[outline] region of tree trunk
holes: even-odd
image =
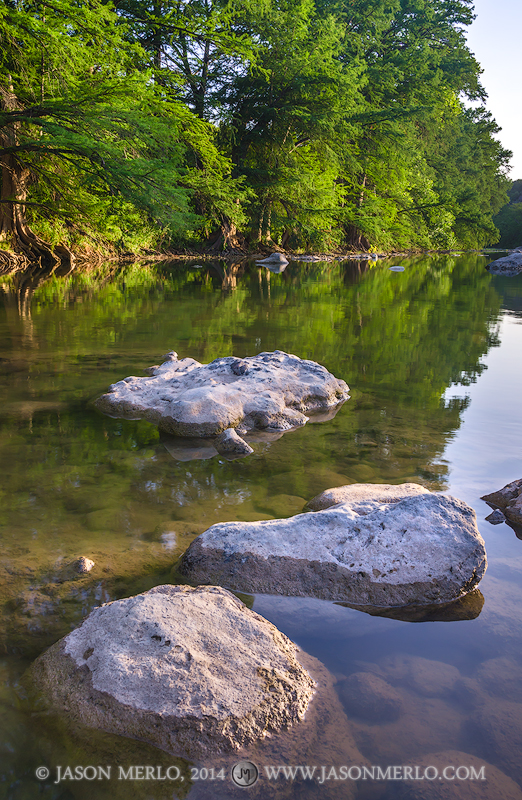
[[[48,266],[57,266],[61,259],[53,253],[52,248],[32,231],[26,219],[25,204],[30,176],[30,171],[15,153],[5,151],[17,145],[18,141],[17,125],[13,123],[0,127],[0,176],[1,180],[0,197],[0,242],[5,242],[8,248],[18,255],[24,257],[29,262],[35,262]],[[0,86],[0,111],[13,111],[19,107],[18,100],[11,89]],[[73,256],[68,248],[61,246],[61,255],[70,260]],[[7,260],[9,253],[1,250],[3,260]]]
[[[223,251],[228,249],[246,252],[244,236],[237,231],[236,225],[225,218],[223,218],[217,237],[213,243],[209,246],[208,250],[212,252],[217,251]]]
[[[350,224],[345,227],[346,233],[346,243],[347,245],[359,250],[368,250],[370,246],[370,242],[355,225]]]

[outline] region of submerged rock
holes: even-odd
[[[368,672],[357,672],[351,674],[340,684],[339,693],[350,714],[370,722],[387,722],[398,718],[402,709],[402,699],[399,693],[391,686],[378,676]]]
[[[169,752],[189,758],[208,757],[217,752],[230,752],[289,726],[303,718],[314,691],[314,681],[296,658],[296,646],[270,623],[249,609],[230,593],[219,587],[167,586],[157,586],[146,593],[97,607],[79,627],[40,656],[31,667],[32,679],[52,709],[68,716],[72,722],[145,741]]]
[[[515,250],[509,254],[494,261],[487,265],[487,269],[493,274],[511,277],[519,274],[522,270],[522,252]]]
[[[460,677],[459,670],[453,665],[440,661],[436,661],[413,655],[399,653],[383,658],[379,665],[379,674],[387,681],[392,684],[402,686],[425,697],[439,697],[450,696]]]
[[[275,351],[241,359],[230,357],[218,358],[206,366],[190,358],[179,360],[176,353],[170,353],[167,361],[153,369],[151,377],[129,377],[110,386],[109,391],[95,401],[95,406],[103,412],[116,417],[143,418],[157,424],[161,430],[180,436],[197,437],[214,436],[229,428],[235,428],[240,435],[254,429],[285,431],[304,425],[308,420],[307,414],[333,409],[349,398],[348,387],[344,381],[337,379],[318,363],[279,351]]]
[[[396,780],[394,797],[398,800],[522,800],[522,790],[514,781],[496,767],[475,755],[455,750],[446,750],[416,757],[411,780],[405,775],[403,780]],[[419,776],[427,776],[424,780],[416,779],[415,766]]]
[[[504,514],[508,519],[517,524],[522,524],[522,478],[511,482],[498,491],[482,496],[481,499],[494,506],[501,508]]]
[[[448,603],[471,591],[481,579],[487,567],[485,546],[476,526],[475,512],[463,502],[454,498],[428,493],[406,498],[398,502],[377,504],[374,510],[358,512],[348,504],[283,519],[254,522],[217,523],[194,540],[182,558],[179,567],[180,573],[195,583],[217,583],[239,591],[270,593],[294,596],[310,596],[322,599],[381,606],[402,606],[410,604]]]

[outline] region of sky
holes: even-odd
[[[475,13],[477,17],[468,30],[468,44],[484,71],[480,80],[488,94],[487,106],[502,131],[497,135],[503,146],[513,152],[511,179],[522,179],[522,75],[520,69],[521,34],[522,28],[522,0],[475,0]]]

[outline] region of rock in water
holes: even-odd
[[[485,517],[486,521],[490,522],[491,524],[496,525],[500,524],[506,521],[506,518],[502,511],[498,508]]]
[[[284,519],[255,522],[217,523],[194,540],[182,558],[179,567],[182,574],[197,583],[212,582],[240,591],[314,597],[322,599],[380,606],[402,606],[410,604],[448,603],[472,590],[486,571],[487,561],[484,542],[477,529],[475,512],[465,503],[455,498],[428,493],[407,498],[395,503],[376,504],[374,510],[360,514],[347,504]]]
[[[88,573],[92,570],[95,565],[95,562],[88,558],[81,555],[76,563],[77,572],[80,574],[84,574]]]
[[[112,416],[130,418],[144,418],[156,424],[165,432],[183,436],[214,436],[229,428],[234,428],[241,434],[254,429],[265,429],[283,431],[304,425],[308,420],[307,414],[333,408],[348,399],[348,385],[343,381],[337,379],[318,363],[279,351],[244,358],[226,357],[217,359],[205,366],[190,358],[178,360],[177,353],[171,353],[168,360],[152,370],[151,377],[129,377],[110,386],[108,392],[96,400],[95,404],[98,409]]]
[[[208,758],[214,753],[232,751],[292,725],[303,718],[314,692],[314,681],[296,658],[297,647],[272,624],[249,609],[233,595],[219,587],[193,587],[164,585],[137,596],[106,604],[92,611],[83,624],[40,656],[31,667],[31,678],[54,711],[64,713],[74,722],[147,742],[167,751],[191,759]]]
[[[511,482],[498,491],[482,496],[481,499],[492,505],[502,509],[505,516],[511,521],[518,524],[522,524],[522,478]],[[489,515],[488,519],[493,516]]]
[[[256,261],[257,264],[275,265],[280,264],[284,264],[285,266],[289,263],[288,260],[284,254],[278,252],[274,252],[267,257],[263,259]]]
[[[317,511],[325,509],[341,504],[347,504],[360,515],[375,509],[376,504],[399,502],[407,497],[430,493],[425,487],[412,483],[406,483],[397,485],[383,484],[364,484],[356,483],[325,490],[307,503],[306,510]]]
[[[218,436],[215,441],[216,450],[221,454],[233,458],[242,457],[253,453],[253,448],[236,433],[234,429],[227,429]]]
[[[511,277],[519,274],[522,270],[522,252],[517,250],[490,263],[487,268],[491,273],[508,277]]]

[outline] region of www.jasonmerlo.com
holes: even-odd
[[[217,769],[196,767],[190,768],[190,777],[185,777],[177,766],[170,767],[146,765],[127,766],[97,765],[79,766],[59,765],[52,771],[45,767],[41,767],[36,770],[36,775],[39,780],[52,779],[54,784],[70,781],[116,780],[121,781],[158,781],[183,782],[187,779],[192,782],[202,782],[223,781],[233,779],[236,784],[248,786],[259,780],[278,781],[290,781],[309,780],[321,784],[328,782],[353,781],[425,781],[443,780],[448,781],[486,781],[486,767],[448,765],[444,767],[405,765],[383,766],[281,765],[265,765],[257,767],[249,762],[242,762],[235,767],[250,764],[252,769],[240,769],[240,775],[235,776],[224,768]],[[246,781],[242,783],[243,771]]]

